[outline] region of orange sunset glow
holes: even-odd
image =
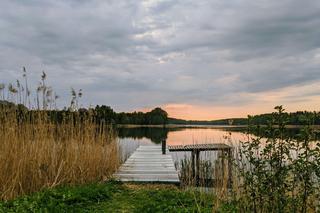
[[[251,104],[229,105],[202,105],[174,103],[162,105],[161,107],[168,112],[169,116],[171,117],[189,120],[211,120],[227,118],[236,118],[247,117],[247,115],[253,115],[267,113],[273,111],[273,108],[278,105],[284,105],[287,112],[304,111],[315,111],[319,110],[320,104],[320,96],[316,93],[309,97],[291,100],[289,96],[296,95],[302,97],[306,94],[310,94],[314,91],[320,91],[320,84],[316,83],[311,83],[313,84],[288,87],[284,89],[265,92],[257,94],[241,94],[240,97],[249,97],[253,100]],[[141,111],[147,112],[153,108],[146,108]]]

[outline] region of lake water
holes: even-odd
[[[161,147],[161,141],[166,140],[166,145],[180,145],[197,144],[222,143],[233,147],[233,153],[236,154],[239,150],[242,141],[247,141],[256,136],[246,134],[247,127],[221,126],[173,126],[165,128],[157,127],[134,127],[118,128],[118,141],[120,145],[122,157],[122,161],[125,161],[136,149],[140,145],[153,145],[157,144]],[[222,165],[221,162],[222,152],[212,151],[200,151],[200,161],[203,165],[202,170],[200,167],[200,174],[202,174],[203,185],[207,185],[206,180],[210,180],[211,177],[216,176],[215,173],[223,170],[222,168],[216,165]],[[170,152],[173,158],[176,167],[179,172],[180,176],[184,177],[183,182],[189,184],[188,178],[191,177],[190,172],[190,166],[191,152]],[[299,131],[299,128],[287,128],[285,132],[288,137],[292,139],[296,136]],[[292,153],[292,156],[296,156],[298,153]],[[265,140],[266,139],[262,139],[262,145]],[[317,138],[320,138],[319,134]]]
[[[244,141],[247,139],[247,135],[241,130],[245,130],[245,128],[237,127],[209,126],[200,126],[178,127],[176,126],[174,127],[163,128],[159,127],[140,127],[118,128],[118,135],[120,146],[122,150],[122,159],[124,160],[140,145],[152,145],[157,144],[161,145],[161,140],[166,140],[167,145],[179,145],[196,144],[219,143],[223,143],[228,145],[235,146],[239,145],[240,141]],[[190,152],[170,152],[176,162],[190,155]],[[201,152],[201,158],[207,158],[214,159],[215,153],[210,151],[210,152]]]

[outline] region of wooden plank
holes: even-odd
[[[132,174],[118,173],[117,175],[121,177],[122,178],[135,179],[149,179],[158,180],[165,179],[165,180],[169,179],[173,179],[178,178],[178,175],[176,174],[145,174]]]
[[[133,154],[129,157],[135,158],[133,157],[138,157],[142,158],[140,157],[147,158],[153,158],[168,159],[172,159],[172,157],[170,156],[166,156],[168,155],[164,156],[156,154]]]
[[[127,160],[120,168],[118,172],[113,176],[120,181],[147,182],[153,182],[176,183],[180,183],[178,173],[175,168],[174,163],[170,154],[162,154],[161,146],[148,146],[144,145],[137,148],[137,149]]]
[[[135,169],[133,168],[147,169],[151,171],[161,169],[175,169],[175,167],[174,166],[170,166],[156,165],[152,166],[154,165],[143,164],[145,165],[124,165],[120,167],[120,172],[122,168],[123,169],[130,169],[128,168]]]
[[[145,159],[146,163],[148,160],[154,160],[152,159],[158,160],[162,159],[165,160],[169,160],[172,158],[168,157],[155,156],[151,155],[132,155],[132,159]]]
[[[148,161],[145,160],[147,159],[143,158],[136,158],[132,157],[126,160],[129,162],[132,161],[139,162],[139,161],[148,162],[154,162],[152,161],[156,162],[160,162],[158,161],[163,162],[173,162],[171,158],[148,158]]]
[[[161,150],[151,150],[153,151],[149,150],[136,150],[135,153],[135,154],[139,154],[144,153],[147,151],[149,155],[150,154],[162,154],[158,152]]]
[[[174,184],[178,184],[180,183],[179,179],[174,178],[172,179],[155,179],[139,178],[140,179],[136,178],[121,178],[121,181],[124,182],[133,182],[150,183],[159,183]]]
[[[169,167],[175,168],[173,164],[162,164],[158,163],[152,164],[141,162],[137,163],[127,163],[123,164],[120,168],[127,167],[147,167],[145,168],[150,167],[150,168],[154,167],[157,168],[155,167],[167,168],[171,168]]]
[[[124,166],[132,166],[136,165],[149,166],[164,166],[169,167],[167,166],[172,166],[172,163],[166,162],[126,162],[126,163],[122,165]]]
[[[171,156],[165,155],[154,153],[135,153],[131,155],[134,156],[139,156],[148,157],[152,157],[167,158],[171,158]]]
[[[161,150],[161,147],[154,146],[156,147],[150,146],[145,146],[143,147],[138,147],[137,150]]]
[[[232,147],[225,144],[218,143],[216,144],[200,144],[182,145],[176,145],[168,146],[169,151],[191,151],[195,150],[199,151],[214,150],[230,150],[231,148]]]
[[[137,171],[137,174],[146,174],[161,173],[165,173],[176,174],[176,170],[174,168],[170,169],[162,169],[160,168],[153,170],[152,171],[145,168],[123,168],[116,173],[116,174],[127,173],[136,174],[133,172]]]
[[[120,176],[119,174],[119,179],[124,182],[155,182],[174,183],[178,183],[180,182],[178,176],[174,175],[162,175],[158,174],[154,175],[134,175],[130,174],[126,175],[127,174],[121,174]]]
[[[122,171],[121,169],[121,173],[119,172],[117,173],[118,175],[121,174],[149,174],[150,171],[148,170],[131,170],[133,169],[127,170],[123,169]],[[153,173],[151,174],[176,174],[176,171],[174,170],[156,170],[151,172]]]
[[[174,165],[173,162],[174,161],[166,160],[162,160],[164,161],[157,160],[143,161],[142,158],[137,160],[131,159],[130,160],[125,162],[123,165],[128,164],[137,164],[135,165],[143,164],[147,164],[154,163],[154,165],[159,164],[163,164]]]
[[[133,159],[145,159],[145,161],[151,160],[154,159],[158,159],[169,160],[172,158],[168,157],[154,156],[140,156],[134,155],[130,158]]]
[[[143,149],[141,150],[152,149],[156,149],[161,150],[161,147],[159,146],[142,146],[144,147],[139,147],[136,149]]]
[[[139,161],[143,160],[146,161],[159,160],[166,160],[167,161],[171,159],[169,158],[165,158],[153,157],[149,157],[148,160],[145,159],[148,157],[139,156],[135,157],[137,156],[132,156],[134,157],[130,158],[130,160],[141,160]]]
[[[175,171],[175,167],[174,166],[170,166],[154,165],[156,166],[149,165],[145,164],[147,165],[124,165],[120,167],[119,171],[124,170],[134,170],[136,168],[138,170],[147,170],[151,172],[157,170],[164,170]]]
[[[150,166],[173,166],[173,163],[171,162],[153,162],[155,163],[145,162],[130,161],[128,162],[124,162],[126,163],[122,165],[129,165],[133,166],[136,165],[145,166],[143,165]]]

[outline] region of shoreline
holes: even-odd
[[[235,128],[246,128],[249,126],[247,125],[196,125],[180,124],[176,124],[156,125],[151,125],[147,124],[143,125],[137,124],[117,124],[114,126],[121,128],[144,128],[142,127],[149,128],[206,128],[210,129],[210,128],[214,129]],[[286,128],[291,129],[298,129],[303,127],[303,125],[286,125]],[[316,129],[320,129],[320,125],[311,125]],[[265,127],[268,125],[260,125],[260,127]]]

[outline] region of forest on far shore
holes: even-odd
[[[191,125],[248,125],[249,123],[255,125],[267,125],[269,120],[270,122],[273,118],[274,114],[272,113],[264,113],[266,114],[262,114],[251,116],[246,117],[248,118],[231,118],[223,119],[208,121],[186,120],[183,119],[169,118],[168,121],[170,124]],[[286,122],[287,125],[304,125],[306,120],[310,120],[306,118],[310,118],[313,122],[311,123],[314,125],[320,125],[320,112],[300,111],[296,111],[298,112],[285,112],[284,115]]]
[[[188,125],[248,125],[250,120],[250,124],[259,125],[267,125],[269,121],[273,119],[273,113],[269,113],[251,116],[247,118],[228,118],[224,119],[207,121],[189,120],[180,119],[168,117],[168,113],[159,107],[155,108],[148,112],[115,112],[110,106],[98,105],[94,108],[80,108],[76,110],[67,108],[60,110],[57,109],[53,110],[41,110],[47,112],[52,121],[61,122],[64,115],[69,114],[79,113],[79,115],[84,115],[89,113],[93,113],[96,121],[112,124],[123,124],[146,125],[163,125],[167,124]],[[306,119],[311,120],[313,125],[320,125],[320,112],[298,111],[294,112],[284,113],[287,125],[304,125]],[[16,104],[6,101],[0,101],[0,107],[15,107],[19,111],[28,111],[31,113],[39,110],[31,110],[21,104],[16,105]]]

